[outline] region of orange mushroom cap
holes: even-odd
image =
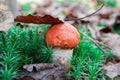
[[[80,36],[79,33],[75,27],[68,23],[64,22],[65,23],[55,24],[49,28],[46,34],[46,43],[50,46],[54,47],[58,47],[62,48],[67,49],[73,48],[77,46],[80,40]]]

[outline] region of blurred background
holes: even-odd
[[[73,18],[80,18],[85,16],[94,12],[103,4],[105,4],[103,8],[94,15],[90,17],[85,18],[84,20],[88,20],[95,24],[102,23],[100,24],[98,25],[110,25],[114,24],[116,16],[118,16],[120,13],[120,0],[0,0],[0,10],[5,9],[10,9],[14,15],[14,16],[21,15],[26,15],[31,14],[38,15],[42,16],[47,14],[51,15],[55,17],[59,17],[60,19]],[[3,6],[6,5],[8,6]]]
[[[120,0],[17,0],[19,7],[19,12],[18,14],[26,15],[29,14],[39,15],[42,16],[47,14],[51,15],[55,17],[57,17],[63,20],[67,18],[80,18],[85,16],[94,12],[103,4],[104,4],[104,7],[94,15],[86,18],[82,20],[88,21],[93,24],[95,25],[93,26],[98,26],[100,28],[111,26],[113,27],[115,24],[115,26],[119,26],[119,18],[118,20],[120,13]],[[119,27],[114,27],[115,31],[120,34]],[[77,26],[81,24],[81,21],[73,22],[71,20],[71,23],[80,23]],[[12,13],[18,13],[16,12],[12,11],[14,12]],[[13,9],[14,8],[10,9],[13,10]]]

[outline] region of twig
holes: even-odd
[[[104,4],[103,4],[99,7],[101,8],[99,8],[94,12],[84,17],[80,18],[70,18],[63,20],[66,21],[76,21],[81,20],[85,18],[89,17],[95,14],[103,8]]]
[[[99,44],[101,44],[105,47],[111,50],[112,50],[112,48],[105,44],[101,42],[97,41],[95,41]]]
[[[93,39],[88,36],[80,31],[79,30],[80,34],[82,34],[83,35],[95,44],[102,52],[106,54],[107,52],[101,48],[97,42]]]

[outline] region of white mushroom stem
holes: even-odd
[[[65,49],[57,48],[53,48],[53,59],[52,57],[53,61],[53,62],[57,62],[63,64],[63,65],[66,69],[67,71],[69,69],[70,65],[70,61],[73,54],[73,49]]]

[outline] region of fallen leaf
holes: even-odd
[[[111,14],[112,13],[103,13],[105,14],[101,14],[99,15],[100,19],[109,19]]]
[[[20,80],[36,80],[30,76],[24,76],[24,77],[17,79]]]
[[[59,63],[42,63],[40,64],[36,64],[24,65],[23,68],[24,69],[21,73],[19,77],[18,76],[17,80],[25,80],[25,78],[30,78],[28,79],[35,80],[33,79],[38,80],[67,80],[66,75],[65,77],[66,73],[65,70],[63,66],[64,65],[62,65]]]
[[[112,79],[120,75],[120,63],[115,64],[111,62],[110,64],[110,61],[108,65],[107,63],[104,67],[105,72],[106,70],[105,75],[106,75],[110,78]]]
[[[15,19],[16,22],[31,23],[38,24],[53,24],[62,23],[64,21],[62,21],[57,18],[55,18],[49,15],[46,15],[42,17],[37,15],[36,16],[34,15],[29,14],[28,16],[17,16]]]
[[[9,30],[13,25],[14,21],[14,18],[11,12],[9,11],[0,11],[0,31],[5,31],[5,32]]]
[[[40,71],[48,69],[50,69],[60,66],[60,64],[56,64],[46,63],[48,64],[44,63],[42,64],[36,64],[24,65],[23,68],[24,69],[30,72],[34,71],[32,70]]]

